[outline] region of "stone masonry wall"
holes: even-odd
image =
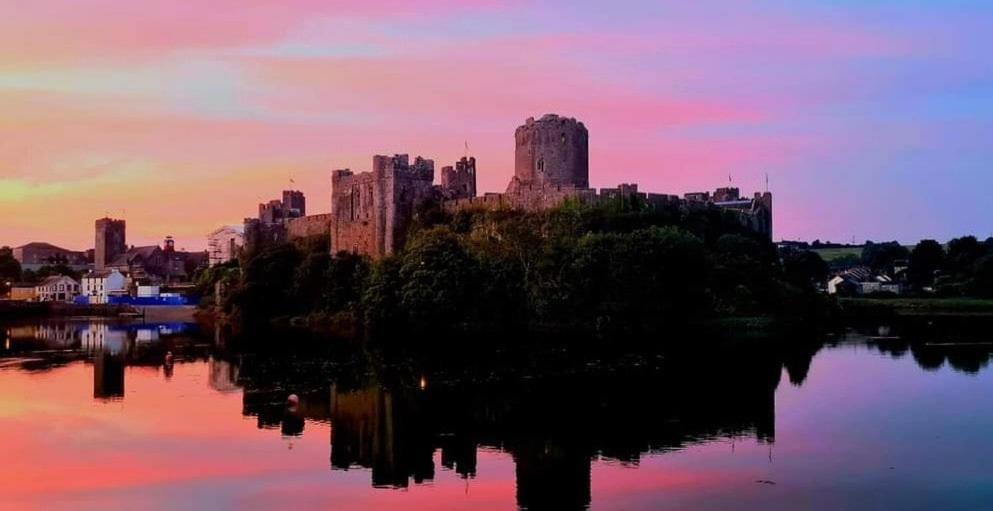
[[[332,215],[326,214],[313,215],[297,218],[291,218],[286,223],[288,239],[293,240],[316,236],[326,235],[329,231]]]
[[[588,131],[581,121],[552,114],[548,114],[537,120],[530,118],[515,131],[515,174],[508,188],[508,192],[520,186],[571,186],[577,188],[587,188],[589,180],[588,149]]]
[[[349,251],[376,258],[391,254],[405,244],[408,229],[418,206],[425,201],[435,197],[437,192],[433,184],[434,172],[434,161],[417,157],[411,165],[407,155],[382,156],[377,154],[373,160],[373,171],[356,174],[347,169],[334,171],[332,175],[332,216],[330,224],[332,252]]]

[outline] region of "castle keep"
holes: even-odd
[[[674,195],[640,192],[636,184],[622,184],[615,188],[594,189],[589,187],[589,139],[586,127],[575,119],[549,114],[537,120],[530,118],[515,131],[515,171],[505,193],[488,193],[476,196],[476,160],[466,156],[454,165],[442,168],[440,185],[434,185],[434,161],[418,157],[411,163],[407,154],[373,156],[372,171],[353,173],[349,168],[332,172],[332,212],[330,216],[331,252],[353,252],[377,258],[392,254],[403,247],[407,233],[418,207],[429,200],[440,201],[443,208],[450,212],[473,209],[512,209],[538,211],[555,207],[568,200],[589,204],[617,198],[634,198],[653,206],[672,206],[691,209],[716,207],[732,213],[744,227],[772,239],[772,197],[770,192],[757,193],[751,198],[743,198],[737,188],[719,188],[714,192],[690,193],[681,198]]]
[[[332,171],[331,247],[332,252],[348,251],[378,257],[391,254],[403,246],[408,228],[418,206],[431,199],[450,200],[475,196],[475,158],[464,158],[453,167],[444,167],[441,186],[434,185],[434,161],[417,157],[411,164],[408,155],[400,154],[392,156],[377,155],[373,157],[372,171],[357,174],[348,169]]]

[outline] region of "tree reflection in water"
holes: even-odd
[[[591,463],[602,458],[636,466],[647,453],[662,453],[721,438],[751,438],[771,445],[775,440],[775,395],[784,369],[791,385],[802,386],[821,343],[799,337],[733,345],[690,354],[670,353],[632,356],[616,343],[536,343],[526,349],[519,344],[475,352],[465,346],[488,345],[473,338],[450,344],[459,348],[411,356],[391,350],[371,351],[357,344],[289,338],[300,334],[273,334],[260,342],[216,336],[212,340],[185,326],[153,325],[130,326],[70,322],[4,329],[4,357],[19,357],[23,368],[41,372],[78,360],[93,364],[93,397],[98,400],[125,399],[126,366],[162,367],[164,379],[170,375],[165,353],[175,354],[175,362],[208,361],[210,386],[219,393],[242,393],[242,415],[255,418],[258,428],[276,430],[288,437],[304,435],[308,421],[330,422],[329,464],[332,471],[369,468],[373,487],[402,488],[434,479],[436,453],[443,467],[466,479],[476,477],[479,449],[506,451],[515,461],[517,505],[527,509],[586,509],[591,503]],[[990,344],[932,329],[896,326],[885,336],[869,335],[869,345],[890,357],[911,356],[924,370],[936,370],[946,364],[959,372],[976,373],[988,366],[993,351]],[[299,405],[287,407],[287,395],[299,395]]]

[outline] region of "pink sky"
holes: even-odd
[[[512,172],[513,129],[528,117],[553,112],[582,119],[590,129],[591,184],[598,187],[637,181],[646,190],[678,194],[725,185],[730,174],[745,193],[762,189],[768,172],[776,198],[776,238],[845,240],[945,238],[967,233],[989,236],[987,190],[991,185],[993,71],[980,47],[993,25],[988,5],[962,0],[941,8],[922,2],[834,2],[830,8],[814,2],[618,2],[378,1],[363,2],[218,0],[205,4],[152,0],[138,3],[106,0],[17,2],[8,1],[0,25],[0,246],[43,240],[77,250],[93,247],[93,220],[104,215],[127,218],[129,244],[155,243],[171,234],[184,249],[203,249],[207,231],[255,214],[258,203],[278,196],[291,179],[307,196],[310,214],[330,210],[330,169],[368,170],[373,153],[406,153],[433,158],[440,168],[461,156],[466,141],[479,162],[480,191],[502,191]]]

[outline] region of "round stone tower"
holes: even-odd
[[[512,185],[535,185],[539,186],[554,185],[573,186],[577,188],[588,188],[589,180],[588,131],[581,121],[552,114],[547,114],[538,120],[529,117],[524,125],[518,127],[515,133],[516,150],[515,175]]]

